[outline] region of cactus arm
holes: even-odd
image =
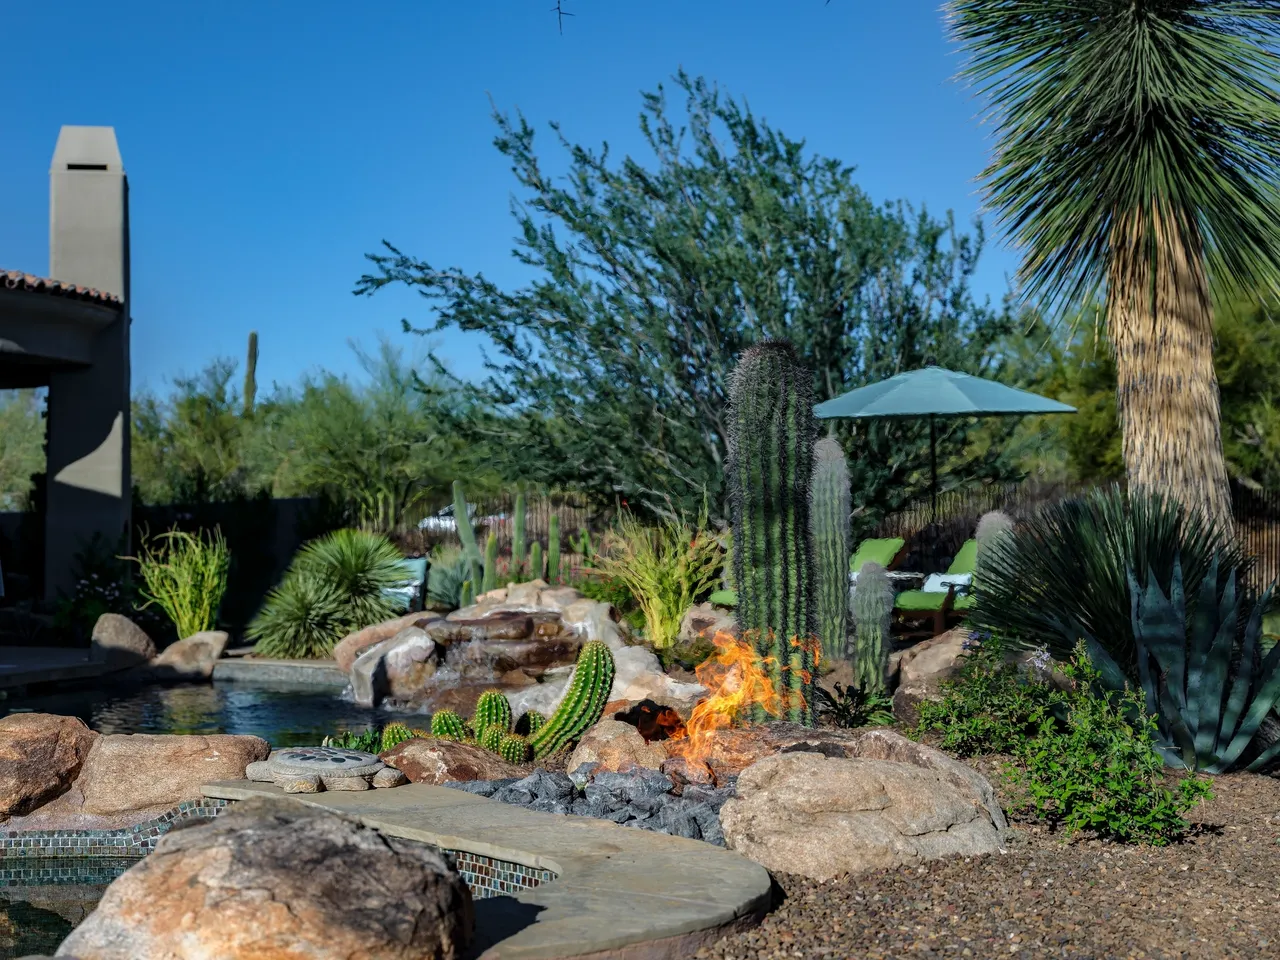
[[[557,710],[529,740],[534,756],[539,759],[561,750],[599,720],[608,701],[615,673],[614,660],[606,644],[593,640],[582,647],[566,693]]]

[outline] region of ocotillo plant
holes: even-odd
[[[850,485],[848,468],[842,447],[834,438],[824,438],[816,443],[812,495],[811,527],[815,553],[817,625],[823,657],[829,660],[844,659],[846,655],[848,624],[850,552]]]
[[[243,391],[243,415],[247,417],[251,416],[255,410],[256,392],[256,369],[258,358],[258,335],[256,331],[250,331],[248,338],[248,343]]]
[[[527,507],[524,493],[517,493],[514,506],[513,527],[512,533],[510,573],[513,580],[518,580],[525,560],[526,540],[526,511]]]
[[[558,516],[553,514],[549,517],[548,532],[547,565],[547,582],[553,584],[558,583],[560,578],[560,567],[561,547]]]
[[[884,566],[869,561],[862,566],[853,594],[852,603],[855,632],[855,677],[858,688],[866,693],[884,693],[886,686],[886,670],[888,663],[892,611],[895,598],[895,591]]]
[[[496,533],[490,532],[487,538],[485,551],[482,584],[482,592],[486,593],[497,588],[498,584],[497,564],[498,560],[498,543]]]
[[[751,637],[792,722],[811,724],[815,666],[815,609],[812,542],[809,521],[814,445],[817,429],[813,413],[813,378],[789,343],[770,339],[745,350],[729,380],[729,450],[726,478],[733,524],[734,578],[738,592],[737,619]],[[763,709],[756,707],[752,719],[764,720]]]
[[[452,484],[455,523],[464,554],[467,558],[471,568],[471,580],[473,591],[483,583],[483,561],[470,520],[467,501],[461,482],[456,480]]]
[[[535,541],[530,548],[529,559],[529,577],[531,580],[541,578],[544,572],[543,556],[542,547],[540,542]]]

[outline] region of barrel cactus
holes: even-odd
[[[508,734],[502,738],[497,752],[504,761],[513,764],[522,764],[528,759],[529,749],[528,741],[524,737],[517,734]]]
[[[389,750],[400,743],[413,738],[415,734],[405,724],[394,722],[385,727],[381,734],[381,741],[379,747],[379,752],[384,752]]]
[[[855,675],[858,687],[865,693],[883,693],[886,688],[886,674],[890,643],[891,620],[895,597],[895,591],[885,568],[873,561],[863,564],[853,594],[852,603],[855,632]]]
[[[545,725],[547,718],[542,714],[536,711],[530,710],[523,714],[517,723],[515,728],[517,733],[521,733],[527,737],[532,737]]]
[[[431,720],[431,733],[434,737],[459,741],[464,741],[467,737],[466,725],[457,713],[447,710],[436,711]]]
[[[498,753],[503,739],[508,733],[501,727],[495,723],[485,728],[477,728],[479,746],[493,753]]]
[[[506,733],[512,730],[512,711],[509,701],[503,693],[495,689],[486,691],[478,698],[472,720],[472,726],[477,731],[483,731],[492,726],[497,726]]]
[[[815,557],[817,628],[823,658],[829,660],[845,659],[847,646],[850,560],[850,520],[851,512],[849,471],[843,450],[835,438],[824,438],[815,445],[811,513],[811,527]]]
[[[815,629],[814,560],[809,518],[817,426],[813,413],[813,378],[789,342],[767,339],[744,352],[730,378],[728,414],[729,451],[726,476],[733,525],[734,579],[738,591],[737,619],[768,670],[787,719],[808,725],[813,723],[812,707],[817,656]],[[751,719],[765,720],[764,709],[756,706]]]
[[[590,641],[582,647],[566,694],[555,712],[529,740],[535,757],[540,759],[564,748],[600,719],[608,701],[615,673],[615,664],[609,648],[602,641]]]

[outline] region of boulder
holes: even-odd
[[[962,657],[966,651],[964,645],[968,639],[970,631],[968,627],[962,625],[931,639],[920,642],[902,652],[897,661],[898,683],[916,685],[927,684],[935,687],[942,682],[957,675],[962,664]]]
[[[433,846],[383,836],[356,821],[288,802],[258,798],[244,801],[214,821],[172,830],[158,842],[155,851],[111,883],[96,910],[62,943],[57,955],[92,960],[263,960],[267,958],[325,960],[376,957],[391,960],[461,960],[474,931],[473,899],[460,875]]]
[[[559,612],[585,599],[583,594],[575,588],[569,587],[555,587],[541,590],[538,601],[540,608]]]
[[[229,635],[222,631],[202,631],[180,640],[168,647],[149,663],[149,672],[158,679],[205,680],[212,678],[214,665],[221,657],[229,641]]]
[[[577,770],[581,765],[591,763],[598,764],[596,772],[619,772],[636,768],[647,768],[658,769],[667,758],[667,752],[657,743],[649,744],[633,725],[613,719],[604,719],[586,731],[570,756],[566,766],[569,771]]]
[[[94,660],[103,663],[110,669],[116,670],[134,667],[148,662],[157,655],[155,644],[145,631],[126,616],[112,613],[101,614],[92,630],[91,655]]]
[[[550,586],[547,582],[539,578],[533,580],[522,583],[512,583],[508,585],[503,601],[508,607],[523,609],[539,609],[541,592]]]
[[[897,867],[950,856],[972,856],[995,853],[1002,847],[1004,817],[995,822],[982,798],[991,788],[975,790],[965,777],[958,780],[943,769],[896,760],[828,757],[815,753],[792,752],[766,757],[744,770],[737,782],[736,795],[719,811],[727,846],[774,871],[825,881],[846,874]]]
[[[410,701],[422,695],[428,680],[435,673],[438,659],[436,644],[422,627],[409,626],[393,637],[365,650],[355,661],[350,671],[353,694],[356,703],[365,706],[376,706],[385,696],[401,701]]]
[[[97,737],[74,784],[83,795],[82,809],[85,814],[108,815],[129,812],[152,813],[171,808],[181,801],[200,798],[202,785],[215,781],[243,779],[248,763],[267,759],[271,746],[264,740],[254,736],[222,735],[109,735]]]
[[[66,792],[78,776],[98,734],[92,731],[78,718],[34,713],[19,713],[0,718],[0,823],[12,816],[22,816]]]
[[[690,643],[699,639],[710,640],[718,633],[724,632],[736,637],[741,633],[734,613],[724,608],[716,607],[709,603],[703,603],[691,607],[682,617],[678,638],[681,642]]]
[[[942,702],[943,695],[938,685],[928,681],[900,684],[894,691],[892,700],[893,704],[892,709],[895,719],[904,726],[911,727],[917,725],[920,719],[919,706],[923,701]]]
[[[410,781],[437,785],[451,781],[492,780],[524,777],[530,772],[529,767],[509,764],[494,753],[474,745],[439,739],[414,738],[401,743],[380,755],[384,763],[404,773]]]
[[[333,652],[333,657],[339,668],[346,673],[350,672],[355,661],[362,652],[372,646],[392,638],[409,626],[424,626],[441,618],[438,614],[427,612],[411,612],[400,617],[367,627],[350,634],[336,645]]]

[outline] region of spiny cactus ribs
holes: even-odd
[[[607,645],[599,641],[592,641],[582,646],[569,687],[560,705],[552,716],[531,738],[530,743],[535,757],[540,758],[553,754],[564,748],[599,720],[602,715],[612,687],[615,671],[613,657]]]
[[[510,732],[512,728],[512,711],[509,701],[501,691],[494,689],[483,692],[477,702],[472,721],[473,728],[478,731],[483,731],[493,724],[499,727],[505,732]]]

